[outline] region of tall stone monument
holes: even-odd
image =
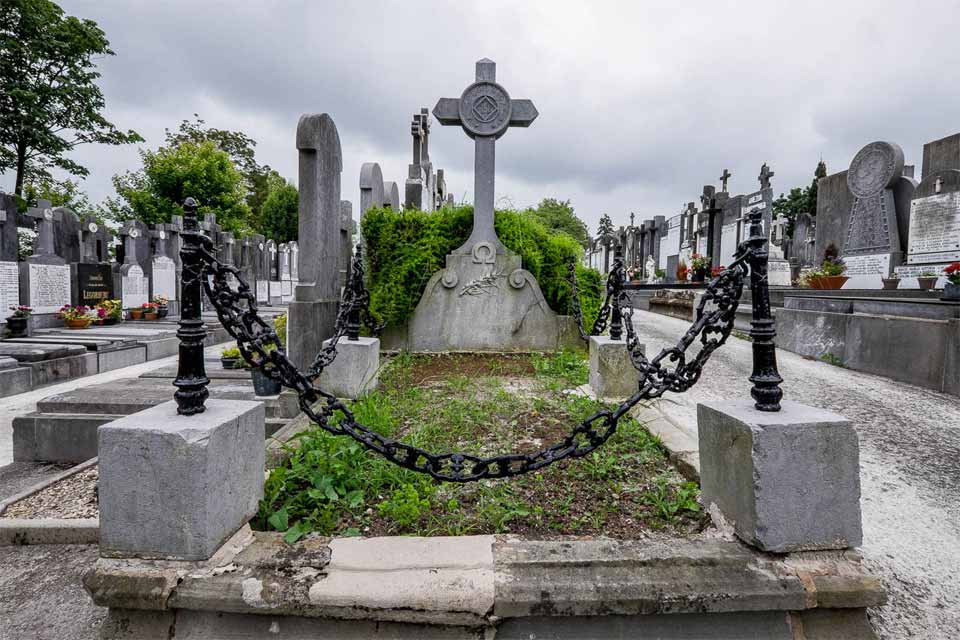
[[[385,201],[384,184],[382,172],[380,166],[376,163],[369,162],[363,164],[361,168],[359,183],[360,183],[360,210],[359,215],[361,222],[367,211],[373,208],[378,208],[383,206]]]
[[[494,224],[495,141],[507,132],[509,127],[528,127],[539,114],[530,100],[514,99],[496,82],[494,62],[483,58],[476,65],[476,81],[468,86],[459,98],[440,98],[432,113],[443,126],[459,125],[475,143],[475,173],[473,230],[466,242],[446,257],[446,268],[434,274],[428,283],[408,328],[407,344],[411,349],[425,351],[496,351],[553,350],[559,347],[561,328],[559,318],[548,306],[534,277],[522,267],[520,257],[505,247],[496,235]]]
[[[33,254],[20,264],[20,302],[33,308],[34,313],[41,314],[56,313],[62,306],[72,303],[70,267],[64,258],[55,253],[55,231],[54,214],[50,201],[40,200],[37,207],[28,209],[26,216],[37,221],[37,234]]]
[[[18,264],[17,209],[16,202],[13,196],[0,192],[0,313],[0,319],[6,317],[9,306],[20,304],[19,268]]]
[[[106,252],[103,240],[105,229],[91,217],[87,217],[81,224],[80,262],[70,264],[72,281],[74,282],[73,295],[73,304],[92,307],[106,300],[116,299],[115,286],[111,264],[100,257]]]
[[[323,340],[333,335],[338,307],[341,282],[339,276],[340,244],[340,207],[342,160],[339,136],[333,120],[326,114],[306,114],[301,117],[297,127],[296,144],[299,155],[299,212],[298,241],[300,246],[298,271],[299,279],[288,312],[288,355],[295,366],[305,371],[321,348]]]

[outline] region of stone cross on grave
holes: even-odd
[[[634,221],[635,223],[635,214],[636,213],[632,212],[630,214],[630,226],[633,227],[635,226]]]
[[[766,163],[763,163],[760,174],[758,177],[758,179],[761,185],[761,189],[771,188],[770,178],[772,178],[775,174],[775,172],[771,171],[769,167]]]
[[[473,229],[465,244],[453,252],[454,255],[472,254],[476,262],[492,262],[495,254],[510,254],[497,237],[494,226],[494,214],[495,142],[511,127],[529,127],[539,114],[532,101],[527,99],[512,99],[504,88],[496,82],[496,64],[488,59],[482,59],[476,63],[476,81],[465,89],[460,98],[441,98],[434,107],[433,114],[442,125],[460,125],[466,134],[475,140],[475,173]]]
[[[729,178],[733,176],[726,167],[719,179],[721,180],[722,184],[722,192],[727,192]]]
[[[39,200],[37,207],[28,208],[26,215],[38,221],[36,246],[33,256],[52,256],[56,255],[54,245],[54,216],[52,207],[52,203],[48,200]]]
[[[124,241],[124,264],[138,264],[139,259],[136,248],[137,244],[137,239],[140,235],[140,230],[135,226],[128,224],[123,227],[125,232]]]
[[[154,245],[153,252],[155,256],[167,256],[167,242],[169,238],[167,231],[160,224],[161,228],[149,231],[149,235],[154,239]]]
[[[97,250],[98,233],[100,228],[97,222],[91,218],[86,218],[81,228],[81,262],[86,263],[94,263],[101,262]]]

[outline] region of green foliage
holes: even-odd
[[[677,486],[672,484],[665,478],[658,478],[655,488],[644,493],[645,502],[655,509],[658,516],[668,522],[672,522],[682,515],[690,513],[698,513],[702,509],[697,501],[699,488],[695,482],[685,482]]]
[[[36,234],[22,228],[17,228],[17,260],[21,262],[26,260],[33,252],[33,244]]]
[[[113,182],[120,199],[108,200],[107,215],[115,221],[138,219],[148,223],[168,223],[172,216],[181,213],[180,206],[187,197],[194,197],[199,203],[199,215],[213,211],[217,216],[217,222],[227,231],[243,233],[249,231],[250,210],[244,199],[245,192],[242,175],[233,164],[228,153],[222,150],[212,141],[197,142],[186,141],[172,147],[161,147],[156,151],[141,151],[143,167],[140,171],[114,176]]]
[[[827,352],[821,355],[820,360],[828,364],[842,368],[846,368],[846,366],[842,359],[834,354],[829,352]]]
[[[362,223],[362,231],[366,244],[372,312],[394,326],[401,324],[411,315],[431,276],[443,267],[445,256],[465,242],[472,228],[472,206],[447,207],[432,213],[408,210],[374,209],[367,212]],[[567,265],[572,260],[576,262],[582,309],[587,323],[591,323],[600,307],[600,274],[579,264],[582,249],[575,239],[565,233],[551,233],[539,222],[531,211],[518,212],[505,210],[496,212],[495,225],[498,236],[506,246],[521,256],[523,265],[537,280],[548,303],[554,311],[563,314],[570,313],[570,287],[567,281]]]
[[[581,354],[574,351],[564,350],[550,354],[534,354],[532,362],[538,375],[542,377],[555,378],[571,386],[579,386],[588,382],[589,372],[588,364]]]
[[[221,351],[221,358],[238,358],[242,355],[238,347],[229,347],[225,348]]]
[[[599,222],[597,236],[600,238],[612,238],[614,231],[612,220],[608,214],[604,213],[601,217]]]
[[[286,346],[287,336],[287,321],[288,317],[286,312],[285,312],[274,317],[273,321],[274,329],[282,345]]]
[[[65,15],[58,5],[48,0],[4,0],[0,5],[0,173],[13,171],[16,175],[14,192],[19,196],[28,178],[50,178],[50,169],[56,168],[73,175],[87,176],[88,169],[66,157],[79,144],[94,143],[117,145],[143,141],[135,131],[122,132],[102,116],[105,100],[96,82],[100,76],[94,60],[114,54],[104,33],[95,22]]]
[[[32,179],[24,185],[23,198],[18,198],[18,208],[22,211],[37,205],[39,200],[49,200],[53,207],[65,207],[69,208],[82,217],[86,215],[96,215],[96,211],[89,201],[88,197],[79,187],[79,183],[69,179],[59,181],[49,177],[41,176]]]
[[[259,233],[280,243],[296,240],[298,236],[298,207],[299,201],[297,188],[291,184],[284,181],[272,187],[262,205],[256,226]]]
[[[411,483],[403,483],[401,487],[393,492],[389,498],[378,505],[379,513],[391,519],[402,527],[409,527],[418,521],[424,513],[431,509],[431,501],[426,496],[432,496],[436,490],[427,483],[422,481],[420,490]]]
[[[589,234],[586,224],[576,216],[569,200],[562,201],[552,198],[544,198],[537,207],[528,209],[532,216],[551,232],[566,233],[575,239],[581,246],[586,247],[589,241]]]
[[[788,239],[793,237],[797,216],[801,213],[806,213],[816,217],[817,207],[818,179],[826,176],[827,172],[825,163],[821,160],[818,164],[811,185],[806,188],[792,188],[788,195],[781,194],[779,198],[775,199],[772,204],[774,216],[778,218],[782,216],[788,221],[785,231],[785,235]]]

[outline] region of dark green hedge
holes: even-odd
[[[365,244],[372,312],[392,326],[401,325],[411,316],[433,274],[444,267],[445,256],[465,242],[472,228],[472,206],[461,206],[442,209],[432,213],[408,210],[373,209],[366,213],[361,226]],[[554,311],[561,314],[570,314],[570,288],[567,282],[567,263],[574,258],[577,263],[577,274],[585,325],[589,329],[599,309],[602,287],[600,273],[580,265],[581,247],[572,237],[562,233],[551,233],[528,213],[505,210],[495,212],[495,226],[499,237],[506,246],[521,255],[523,267],[535,276],[547,302]]]

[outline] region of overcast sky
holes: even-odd
[[[771,163],[776,193],[807,184],[821,155],[831,173],[845,169],[860,146],[879,138],[899,143],[919,177],[922,143],[960,131],[960,14],[956,0],[905,2],[833,0],[829,2],[764,1],[646,2],[466,2],[256,2],[189,0],[61,0],[66,12],[99,22],[117,55],[102,61],[102,87],[108,107],[105,115],[119,127],[137,129],[152,149],[162,142],[164,130],[197,113],[213,127],[242,130],[258,141],[257,159],[296,179],[295,125],[301,112],[328,112],[337,124],[343,148],[343,198],[359,203],[358,175],[362,162],[379,161],[386,179],[403,185],[411,155],[410,118],[421,106],[432,108],[439,97],[457,97],[474,78],[474,61],[486,56],[497,62],[497,79],[514,98],[532,98],[541,114],[529,129],[511,129],[497,144],[497,204],[525,206],[546,197],[569,199],[593,232],[602,212],[624,225],[633,210],[639,219],[676,213],[729,167],[731,193],[754,192],[761,163]],[[457,199],[472,201],[473,145],[459,127],[443,127],[433,121],[429,154]],[[73,155],[92,171],[84,186],[94,202],[112,194],[111,175],[140,165],[135,147],[86,146]],[[3,176],[2,187],[12,188],[12,176]]]

